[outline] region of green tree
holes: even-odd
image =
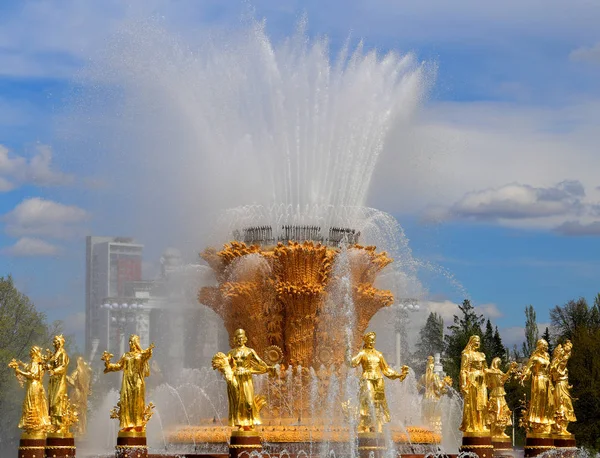
[[[0,456],[16,456],[16,449],[20,433],[17,427],[19,421],[24,393],[19,386],[12,370],[7,366],[12,358],[28,361],[29,357],[29,349],[34,345],[45,347],[50,347],[52,336],[58,333],[58,324],[48,328],[45,315],[37,311],[34,305],[27,296],[18,291],[14,284],[12,277],[0,277],[0,425]]]
[[[522,351],[525,357],[529,357],[535,348],[537,340],[539,339],[539,333],[536,318],[536,314],[535,310],[532,305],[530,305],[525,307],[525,314],[526,318],[525,327],[525,341],[523,344]]]
[[[553,353],[554,347],[550,333],[549,329],[550,328],[546,327],[544,332],[541,337],[542,339],[546,340],[547,343],[548,341],[548,351],[551,355]]]
[[[444,324],[442,316],[436,312],[431,312],[428,317],[424,325],[419,332],[419,340],[416,345],[416,349],[412,357],[413,363],[413,368],[417,374],[424,373],[427,360],[427,357],[436,353],[443,353],[444,349]]]
[[[483,336],[481,327],[484,323],[484,319],[482,315],[476,313],[469,300],[465,299],[459,307],[460,314],[453,317],[453,324],[448,327],[449,333],[444,337],[446,346],[444,361],[444,369],[449,376],[453,379],[454,386],[459,386],[458,381],[458,377],[460,370],[461,358],[461,354],[469,339],[473,335]]]

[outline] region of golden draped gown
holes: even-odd
[[[118,362],[114,363],[106,363],[104,372],[123,371],[121,391],[120,392],[119,411],[120,431],[139,431],[143,430],[145,424],[144,419],[144,413],[146,408],[145,401],[145,378],[150,375],[149,360],[152,355],[152,347],[145,350],[133,350],[124,354]]]
[[[383,424],[390,422],[390,414],[385,394],[384,376],[392,379],[403,378],[401,374],[392,369],[386,362],[381,352],[375,349],[369,349],[363,348],[358,354],[351,359],[351,366],[356,367],[360,364],[363,372],[361,377],[359,390],[360,414],[360,421],[358,429],[362,432],[367,432],[373,429],[377,432],[381,432]]]
[[[268,366],[256,353],[252,348],[242,345],[232,349],[228,352],[227,356],[232,372],[231,380],[228,380],[227,385],[229,404],[229,426],[250,427],[261,424],[258,407],[255,399],[254,388],[252,377],[253,374],[263,374],[267,372]]]
[[[460,385],[464,395],[463,417],[460,430],[466,433],[480,433],[490,431],[487,427],[487,405],[488,399],[485,372],[487,365],[484,353],[465,349],[462,353],[461,361],[460,380]]]
[[[508,438],[505,432],[506,427],[513,424],[511,418],[512,413],[507,404],[505,398],[506,393],[504,387],[504,385],[510,376],[510,373],[505,373],[496,368],[491,368],[486,370],[487,387],[489,391],[488,410],[491,433],[493,437],[500,438]]]
[[[552,369],[552,373],[555,384],[554,390],[555,428],[557,433],[561,435],[569,435],[567,428],[569,422],[573,422],[577,421],[574,411],[568,378],[567,362],[568,358],[563,357]]]
[[[527,364],[524,373],[524,379],[531,375],[531,395],[526,420],[534,432],[545,433],[550,433],[550,425],[554,424],[554,401],[553,388],[549,374],[550,358],[547,352],[542,352],[534,351]]]
[[[71,400],[76,406],[78,417],[78,421],[76,427],[76,431],[79,436],[85,435],[87,430],[87,404],[88,396],[90,393],[90,388],[92,371],[88,364],[80,356],[77,361],[77,366],[76,368],[67,379],[68,383],[72,386]]]
[[[67,408],[67,370],[69,362],[69,358],[64,348],[60,347],[47,362],[47,368],[53,372],[49,379],[48,390],[49,412],[53,430],[57,433],[63,426],[63,417]]]
[[[43,384],[44,368],[44,363],[33,361],[25,366],[22,370],[17,368],[17,374],[26,379],[26,391],[22,407],[22,415],[18,427],[22,429],[27,433],[38,432],[46,432],[49,428],[51,424],[48,412],[48,405],[46,399],[46,395]]]

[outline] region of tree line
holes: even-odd
[[[497,326],[477,312],[469,300],[464,300],[450,325],[445,327],[441,315],[431,312],[419,333],[419,340],[411,357],[413,366],[417,373],[424,372],[427,356],[440,352],[445,372],[453,379],[453,386],[457,387],[462,353],[471,335],[478,335],[481,339],[481,350],[486,354],[488,365],[494,357],[501,357],[505,371],[510,361],[525,362],[533,350],[538,339],[543,338],[548,342],[550,355],[557,345],[569,340],[573,343],[573,352],[568,364],[569,376],[577,422],[570,424],[569,429],[575,436],[578,444],[594,451],[600,451],[600,293],[590,306],[584,297],[569,301],[565,304],[553,307],[550,312],[551,325],[540,334],[536,320],[536,312],[532,305],[525,306],[524,341],[520,347],[516,345],[511,349],[504,346]],[[523,398],[529,397],[530,387],[528,382],[524,386],[512,378],[505,386],[507,403],[512,410],[517,409],[515,417],[516,439],[518,444],[524,444],[525,431],[517,425]]]

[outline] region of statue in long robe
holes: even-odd
[[[505,383],[509,380],[511,376],[517,369],[517,365],[514,361],[510,366],[506,373],[500,369],[501,358],[495,357],[492,361],[490,368],[486,370],[486,380],[489,393],[488,407],[488,411],[491,434],[494,439],[500,441],[503,439],[509,439],[509,437],[505,432],[506,427],[512,424],[511,417],[512,413],[507,404],[505,398],[506,393],[504,387]]]
[[[264,398],[255,395],[252,374],[263,374],[272,369],[257,354],[253,349],[246,346],[247,338],[244,329],[237,329],[234,334],[233,341],[234,345],[227,355],[218,352],[213,358],[213,369],[218,369],[223,375],[227,383],[229,406],[229,426],[236,426],[241,430],[253,430],[255,426],[261,424],[259,412],[264,403]]]
[[[554,398],[553,387],[550,376],[550,357],[548,353],[548,343],[543,339],[538,339],[536,346],[528,361],[521,377],[522,382],[531,377],[531,392],[529,404],[524,420],[525,425],[528,432],[536,434],[549,434],[554,423]]]
[[[131,335],[129,341],[130,349],[115,363],[109,362],[113,355],[105,351],[102,357],[105,363],[104,373],[119,371],[123,372],[120,398],[117,408],[112,411],[111,417],[120,419],[120,432],[145,432],[146,424],[151,417],[153,404],[145,405],[145,380],[150,374],[149,358],[151,358],[154,345],[150,345],[146,350],[142,349],[139,336]]]
[[[75,370],[67,377],[67,381],[72,388],[71,393],[71,399],[76,409],[78,417],[76,432],[78,436],[84,436],[87,431],[87,422],[88,396],[90,392],[91,379],[92,375],[92,370],[83,357],[79,356],[77,359],[77,365]]]
[[[46,367],[49,376],[48,393],[49,411],[52,427],[52,433],[59,434],[63,434],[68,433],[64,420],[68,408],[67,385],[67,373],[69,362],[69,358],[64,348],[65,340],[62,335],[56,335],[53,340],[55,351],[46,361]]]
[[[381,352],[375,349],[376,334],[372,331],[363,336],[363,348],[357,355],[351,358],[350,363],[351,367],[362,366],[362,373],[360,381],[359,402],[360,421],[358,427],[358,432],[382,432],[383,425],[390,421],[390,415],[385,394],[384,376],[388,378],[404,380],[408,374],[409,366],[402,366],[400,374],[388,366]]]
[[[34,345],[30,351],[31,362],[27,364],[14,359],[9,363],[9,367],[13,369],[17,377],[21,383],[26,385],[26,391],[22,407],[22,414],[19,422],[18,427],[24,430],[23,437],[44,438],[51,425],[50,419],[48,413],[48,406],[46,398],[46,393],[43,384],[43,378],[45,371],[45,364],[41,348]]]
[[[428,425],[432,429],[437,433],[442,434],[442,415],[440,403],[442,395],[448,393],[448,387],[452,385],[452,380],[449,376],[441,380],[437,373],[434,370],[434,357],[429,355],[425,373],[419,380],[418,385],[419,389],[424,391],[422,405],[422,415],[423,419]]]
[[[461,355],[461,366],[459,375],[460,389],[464,399],[463,410],[463,417],[460,429],[463,433],[473,435],[489,433],[487,414],[487,406],[488,400],[485,373],[487,366],[485,354],[478,351],[480,347],[480,338],[476,335],[472,335]]]
[[[571,355],[572,347],[572,343],[568,340],[562,345],[558,345],[554,352],[550,370],[551,376],[554,383],[554,417],[555,423],[553,426],[553,433],[562,436],[566,436],[570,437],[571,435],[567,430],[568,424],[577,420],[575,416],[568,377],[567,363]]]

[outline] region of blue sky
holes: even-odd
[[[146,246],[147,269],[150,273],[167,241],[156,235],[169,221],[153,221],[156,230],[146,232],[131,218],[134,191],[119,195],[108,184],[111,167],[102,163],[102,145],[91,143],[73,152],[73,134],[62,131],[65,116],[73,116],[73,97],[90,60],[108,48],[116,33],[136,21],[157,17],[167,29],[194,47],[206,31],[241,28],[244,15],[265,18],[269,35],[275,43],[292,34],[299,19],[306,14],[309,37],[328,35],[333,54],[349,39],[354,44],[362,39],[366,48],[410,53],[437,66],[436,79],[416,119],[411,160],[394,152],[394,137],[382,156],[371,187],[369,204],[395,215],[404,228],[416,257],[440,265],[464,286],[473,302],[499,325],[507,343],[522,340],[523,306],[533,304],[543,325],[548,322],[548,308],[581,295],[591,300],[599,290],[596,279],[600,277],[600,185],[599,170],[600,76],[600,4],[578,0],[570,2],[528,0],[496,3],[470,1],[285,1],[139,1],[73,2],[42,1],[2,2],[0,8],[0,274],[12,273],[18,285],[53,319],[64,319],[67,330],[81,336],[84,301],[84,237],[87,233],[136,235]],[[442,310],[449,319],[464,294],[443,276],[424,272],[422,277],[432,296],[415,320],[419,322],[427,310]],[[86,115],[81,101],[76,113]]]

